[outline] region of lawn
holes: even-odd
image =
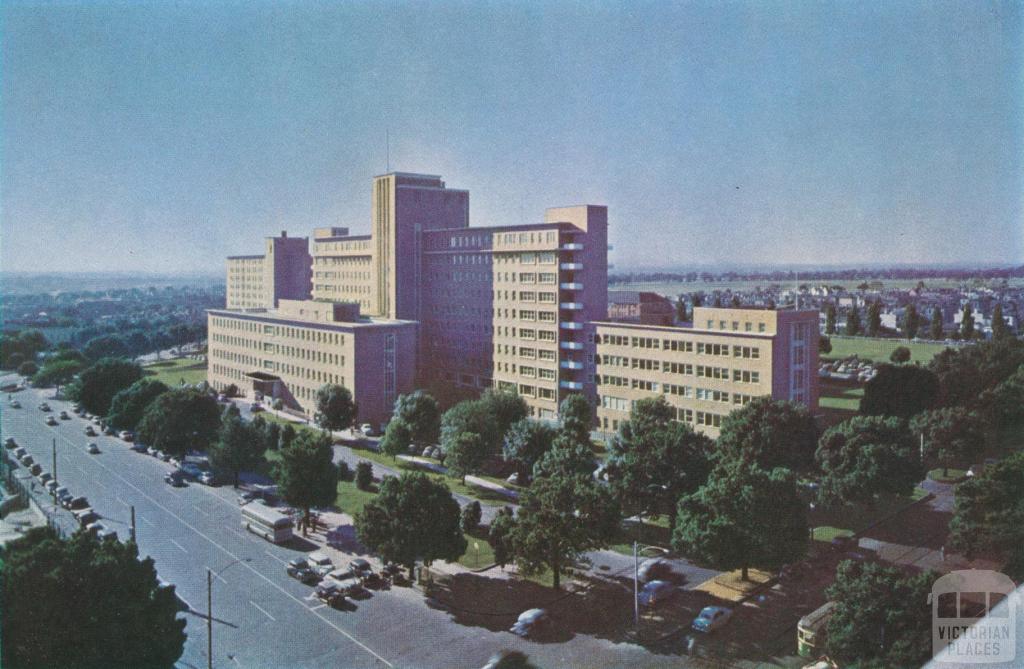
[[[910,497],[889,496],[882,499],[872,508],[861,505],[844,506],[833,510],[829,510],[818,507],[811,510],[808,516],[809,525],[813,528],[812,533],[813,538],[818,541],[828,542],[837,536],[847,536],[860,531],[911,503],[921,499],[928,494],[923,488],[916,488]]]
[[[914,342],[903,339],[884,339],[850,338],[834,336],[829,338],[833,349],[829,354],[822,354],[822,358],[832,360],[846,358],[855,355],[862,359],[868,359],[874,362],[888,362],[892,353],[897,347],[902,346],[909,348],[911,352],[911,362],[919,362],[926,365],[937,354],[946,348],[945,344]]]
[[[942,483],[956,483],[966,478],[966,470],[955,468],[949,468],[944,472],[942,468],[937,468],[929,471],[927,475],[929,479]]]
[[[859,409],[859,403],[864,391],[862,386],[838,382],[826,379],[820,379],[819,411],[824,418],[823,427],[827,428],[856,415]]]
[[[156,362],[144,367],[144,373],[148,376],[162,382],[171,387],[177,386],[182,383],[189,384],[196,384],[207,380],[207,363],[190,358],[180,358],[173,360]]]
[[[614,551],[626,555],[633,555],[633,542],[637,540],[640,544],[668,549],[671,543],[668,520],[668,516],[659,516],[653,519],[645,518],[641,527],[636,522],[627,521],[622,524],[620,535],[609,548]]]

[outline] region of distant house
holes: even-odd
[[[675,320],[675,307],[670,300],[653,292],[631,291],[608,291],[608,310],[609,320],[621,322],[637,323],[651,325],[672,326]]]

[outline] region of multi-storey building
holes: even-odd
[[[281,299],[309,300],[311,285],[311,263],[308,238],[289,238],[283,230],[280,237],[270,237],[265,240],[265,255],[230,256],[227,260],[227,309],[254,309],[272,307]]]
[[[717,436],[724,415],[760,396],[803,403],[814,413],[818,406],[818,312],[814,310],[779,309],[771,310],[695,307],[692,324],[679,327],[664,327],[617,322],[595,323],[598,392],[597,413],[600,431],[615,432],[638,399],[660,395],[676,410],[676,418],[711,436]]]
[[[613,321],[672,326],[675,322],[675,308],[671,301],[665,297],[652,292],[639,291],[609,291],[608,318]]]

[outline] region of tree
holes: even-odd
[[[734,295],[731,300],[731,306],[734,308],[742,308],[742,301],[738,295]]]
[[[489,445],[492,452],[497,452],[500,448],[504,435],[512,424],[528,416],[529,409],[524,399],[516,393],[490,388],[482,394],[479,401],[483,404],[495,424],[496,437]]]
[[[205,451],[217,436],[220,425],[220,410],[215,399],[193,387],[173,388],[160,395],[149,404],[138,424],[137,439],[142,442],[175,456],[182,457],[190,450]],[[257,441],[254,435],[251,440]]]
[[[1024,341],[1012,338],[982,342],[976,345],[943,350],[933,358],[927,367],[937,376],[941,390],[939,403],[943,406],[974,406],[987,397],[985,391],[994,389],[1005,380],[1014,375],[1024,362]]]
[[[454,441],[462,433],[475,433],[481,437],[491,453],[497,453],[500,448],[504,432],[500,430],[494,419],[489,406],[480,400],[466,400],[456,404],[442,414],[440,434],[440,444],[443,450],[448,453]]]
[[[258,429],[238,416],[231,415],[224,418],[217,435],[217,440],[210,445],[209,454],[210,462],[214,469],[231,475],[234,487],[238,487],[240,472],[254,470],[261,464],[265,451],[265,445],[259,434]]]
[[[333,450],[331,438],[327,435],[306,430],[286,449],[280,452],[280,460],[275,464],[273,472],[280,494],[288,504],[302,509],[304,513],[302,525],[304,535],[311,524],[310,508],[332,505],[336,500],[339,475],[337,466],[333,462]]]
[[[185,621],[176,617],[179,609],[173,586],[160,587],[152,558],[140,559],[135,542],[100,541],[83,531],[64,542],[50,527],[29,529],[22,537],[6,545],[0,570],[3,607],[1,664],[12,669],[31,667],[124,667],[171,668],[182,654],[185,640]],[[83,616],[83,603],[87,603],[88,614]]]
[[[961,335],[964,340],[972,340],[975,336],[975,321],[971,305],[969,303],[964,305],[962,313],[961,328]]]
[[[837,331],[837,313],[835,304],[830,302],[825,307],[825,335],[834,335]]]
[[[593,474],[596,465],[594,455],[589,447],[573,442],[572,438],[561,432],[555,439],[550,449],[535,463],[532,474],[533,479],[545,477],[574,475],[589,477]]]
[[[505,435],[503,451],[503,457],[506,462],[512,463],[516,466],[521,484],[526,483],[537,461],[550,449],[557,434],[556,430],[548,425],[528,418],[525,418],[513,424]]]
[[[113,358],[126,357],[131,353],[123,337],[116,335],[104,335],[90,340],[82,350],[87,359],[92,360],[98,360],[102,358],[109,357]]]
[[[32,361],[26,361],[17,366],[17,373],[22,376],[28,378],[34,376],[39,370],[38,365]]]
[[[412,433],[410,429],[403,419],[394,416],[388,424],[379,446],[381,452],[396,459],[398,455],[406,453],[412,442]]]
[[[932,311],[930,325],[930,338],[934,340],[943,340],[943,317],[941,308],[935,306]]]
[[[948,476],[949,467],[956,464],[968,464],[982,454],[985,444],[985,427],[979,415],[962,407],[951,407],[923,412],[913,417],[910,424],[912,431],[923,439],[926,457],[938,462],[943,467],[943,477]]]
[[[860,314],[856,303],[854,303],[847,315],[847,318],[845,330],[845,335],[854,336],[860,334],[861,326]]]
[[[571,443],[585,446],[589,449],[591,444],[590,435],[593,424],[593,408],[585,396],[578,393],[573,393],[566,396],[559,406],[559,416],[561,420],[561,433]]]
[[[355,479],[356,487],[360,490],[367,491],[372,488],[374,479],[372,463],[365,461],[359,461],[356,466]]]
[[[890,355],[890,361],[897,364],[907,363],[911,358],[911,350],[905,346],[899,346],[894,349]]]
[[[667,514],[670,521],[670,529],[674,526],[678,501],[681,496],[692,493],[705,483],[711,468],[710,457],[714,443],[708,436],[696,432],[687,424],[674,421],[672,408],[662,397],[640,399],[634,405],[629,419],[620,424],[619,433],[612,443],[608,465],[608,478],[614,493],[625,512],[640,516],[641,522],[643,514]]]
[[[4,368],[11,369],[17,369],[27,361],[24,354],[19,351],[14,351],[5,357]]]
[[[445,463],[449,475],[461,478],[463,484],[467,474],[478,472],[489,456],[488,447],[479,434],[464,431],[449,443],[445,451]]]
[[[313,419],[320,428],[326,431],[335,431],[348,429],[354,424],[358,411],[357,405],[353,399],[351,391],[342,385],[334,384],[323,385],[317,392],[316,399],[316,411]]]
[[[1007,428],[1024,421],[1024,364],[1015,373],[993,389],[984,391],[979,399],[979,404],[984,413],[997,428]]]
[[[482,518],[482,509],[479,501],[474,500],[462,508],[460,519],[460,526],[463,532],[467,534],[472,534],[478,529]]]
[[[906,669],[923,666],[931,656],[931,612],[929,603],[930,589],[938,574],[926,572],[908,576],[899,568],[875,562],[859,562],[848,560],[839,563],[834,583],[826,590],[826,596],[835,603],[826,627],[825,648],[830,657],[845,667],[888,667]]]
[[[557,474],[536,479],[521,497],[517,520],[512,531],[512,542],[520,572],[525,575],[540,574],[546,569],[552,573],[554,590],[560,590],[560,576],[585,558],[585,552],[602,548],[610,544],[618,531],[621,517],[618,506],[609,490],[585,476]]]
[[[59,390],[59,387],[70,383],[74,378],[83,368],[82,363],[76,361],[64,360],[53,361],[48,359],[43,365],[32,377],[32,381],[35,386],[39,387],[56,386]]]
[[[888,364],[882,364],[877,367],[877,374],[865,384],[864,394],[860,402],[860,413],[866,415],[882,415],[906,418],[934,407],[939,397],[939,381],[935,374],[923,367],[908,365],[895,366]]]
[[[818,348],[819,354],[826,355],[832,352],[832,347],[831,342],[829,337],[823,335],[819,337]]]
[[[488,532],[488,542],[494,552],[496,564],[503,568],[506,564],[514,559],[514,548],[512,544],[512,537],[516,522],[511,507],[506,506],[498,511],[491,523]]]
[[[412,579],[415,562],[420,559],[427,567],[438,558],[452,563],[466,552],[467,542],[460,528],[460,507],[446,486],[420,472],[404,473],[401,477],[385,477],[380,485],[380,493],[356,514],[354,522],[358,539],[386,562],[391,562],[407,567]]]
[[[1018,451],[1002,461],[987,467],[979,474],[956,486],[954,513],[950,523],[949,543],[952,548],[963,553],[970,559],[979,554],[986,555],[997,554],[1007,559],[1011,569],[1006,573],[1019,582],[1024,576],[1024,452]]]
[[[291,423],[287,423],[282,428],[279,435],[279,439],[277,447],[278,450],[282,450],[288,447],[293,442],[297,435],[297,433],[294,427]]]
[[[1010,337],[1011,334],[1003,314],[1003,308],[1001,303],[997,303],[994,308],[992,313],[991,326],[993,339],[1000,340]]]
[[[916,338],[920,327],[920,319],[915,304],[909,304],[904,313],[902,328],[904,333],[908,339],[912,339]]]
[[[408,394],[399,395],[395,403],[392,421],[399,420],[408,428],[412,442],[418,445],[429,445],[437,443],[440,435],[440,423],[441,413],[437,401],[429,394],[421,389]]]
[[[152,401],[169,389],[165,384],[155,379],[143,378],[114,395],[107,417],[109,424],[118,429],[125,430],[135,430],[146,409]]]
[[[823,503],[830,506],[861,503],[871,506],[880,494],[910,495],[924,475],[919,453],[912,434],[903,419],[875,416],[870,417],[858,416],[832,427],[822,435],[816,456],[818,464],[822,472],[820,498]]]
[[[806,505],[798,494],[795,474],[782,467],[767,472],[755,464],[737,459],[725,459],[715,468],[706,483],[694,493],[679,499],[677,524],[672,535],[672,547],[689,558],[723,570],[741,569],[741,579],[748,580],[749,567],[776,569],[789,562],[802,558],[806,553],[808,537]]]
[[[138,364],[128,360],[116,358],[102,358],[80,373],[78,380],[71,393],[78,402],[90,413],[101,416],[107,415],[114,395],[141,379],[143,375],[142,369]]]
[[[677,298],[675,305],[675,312],[676,322],[687,322],[687,306],[682,294],[680,294]]]
[[[875,300],[869,305],[867,317],[868,321],[867,326],[867,335],[873,337],[878,336],[881,330],[881,304],[879,300]]]
[[[781,466],[796,470],[806,470],[812,465],[817,444],[818,434],[814,419],[805,406],[798,403],[773,400],[769,397],[760,397],[727,415],[722,422],[721,431],[717,442],[718,450],[723,456],[736,457],[757,463],[766,470]]]

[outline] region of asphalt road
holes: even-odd
[[[242,530],[235,492],[230,487],[210,488],[196,484],[174,489],[161,480],[171,466],[151,457],[131,452],[125,443],[113,437],[85,437],[85,421],[75,415],[53,427],[45,426],[45,415],[36,406],[46,398],[56,414],[71,404],[49,398],[53,391],[30,389],[17,393],[23,408],[13,410],[6,401],[0,402],[2,437],[12,436],[50,471],[52,440],[56,438],[59,482],[76,495],[86,495],[102,518],[101,523],[128,538],[130,507],[135,506],[139,551],[154,558],[161,578],[176,585],[179,594],[196,612],[206,613],[206,568],[219,572],[213,584],[214,667],[481,667],[495,651],[506,648],[520,649],[541,667],[682,666],[685,657],[650,653],[638,646],[580,634],[558,643],[537,643],[475,625],[456,622],[448,612],[430,607],[419,590],[397,587],[358,602],[355,611],[339,611],[322,605],[312,595],[312,589],[286,576],[284,566],[287,560],[314,548],[313,544],[276,546]],[[188,638],[179,667],[206,667],[206,619],[186,613]],[[98,443],[102,453],[89,456],[84,447],[90,440]]]

